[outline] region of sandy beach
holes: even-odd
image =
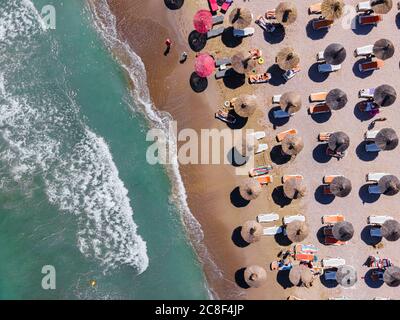
[[[384,68],[366,76],[357,72],[357,60],[352,54],[356,47],[372,44],[381,37],[395,41],[397,11],[394,7],[377,27],[371,28],[344,29],[339,21],[325,34],[311,32],[307,26],[309,21],[317,16],[308,16],[307,7],[315,2],[308,0],[297,3],[298,17],[294,25],[287,27],[285,37],[271,39],[253,22],[256,32],[254,36],[243,40],[237,47],[227,47],[218,37],[209,41],[203,52],[212,52],[221,57],[230,56],[241,49],[259,48],[263,50],[267,69],[273,65],[276,53],[285,46],[292,46],[300,54],[302,71],[286,83],[279,80],[279,74],[271,83],[254,86],[246,84],[238,88],[228,88],[223,81],[209,77],[207,90],[199,94],[192,91],[188,81],[193,70],[195,54],[188,46],[187,39],[193,28],[192,17],[199,8],[207,8],[207,0],[186,1],[184,7],[175,11],[168,10],[163,3],[153,0],[145,2],[122,0],[108,0],[110,7],[116,17],[120,37],[128,43],[142,59],[146,67],[149,87],[154,104],[159,110],[169,112],[178,124],[178,129],[193,128],[198,132],[206,128],[226,129],[225,124],[214,119],[214,113],[220,105],[242,93],[254,93],[265,106],[249,119],[244,129],[265,130],[269,150],[265,156],[259,154],[256,159],[257,164],[272,163],[269,151],[277,144],[275,138],[278,132],[295,127],[304,140],[305,147],[298,157],[284,164],[276,165],[273,172],[274,183],[267,186],[261,196],[244,207],[236,207],[231,200],[231,194],[244,178],[236,175],[232,165],[184,165],[180,167],[188,198],[189,207],[204,231],[204,242],[220,272],[216,272],[213,265],[204,261],[204,269],[210,288],[218,299],[285,299],[292,294],[304,299],[326,299],[330,297],[346,296],[355,299],[371,299],[376,296],[399,298],[398,290],[384,285],[377,290],[361,278],[368,270],[363,264],[369,255],[375,254],[377,250],[364,242],[366,221],[369,214],[390,215],[398,219],[400,214],[394,211],[398,198],[382,196],[378,199],[370,199],[365,190],[365,174],[372,171],[386,172],[399,176],[400,171],[396,163],[398,151],[382,152],[374,159],[362,151],[363,135],[370,123],[356,109],[358,90],[388,83],[399,90],[400,79],[392,76],[394,70],[398,70],[399,52],[385,62]],[[242,248],[234,243],[237,230],[246,220],[254,220],[259,213],[275,212],[282,216],[299,213],[305,215],[311,231],[304,243],[313,243],[319,248],[318,257],[341,257],[358,270],[358,283],[350,289],[344,289],[339,286],[330,288],[316,280],[312,288],[287,288],[276,272],[269,270],[269,266],[280,250],[287,247],[279,245],[273,237],[265,237],[257,243]],[[348,245],[340,247],[325,246],[318,241],[317,232],[322,227],[321,215],[341,213],[354,225],[355,235]],[[332,113],[329,119],[311,117],[307,112],[309,93],[328,90],[339,87],[346,92],[349,100],[345,108]],[[293,90],[301,94],[304,107],[286,123],[277,125],[269,122],[267,115],[271,107],[271,96]],[[335,41],[342,44],[347,49],[347,57],[340,71],[327,77],[321,77],[316,70],[315,59],[316,53]],[[348,133],[351,143],[347,155],[343,160],[325,159],[316,138],[320,131],[341,131]],[[280,179],[283,174],[303,174],[308,191],[305,198],[284,205],[274,198],[274,189],[281,185]],[[352,181],[353,190],[348,197],[327,200],[320,197],[319,187],[325,174],[342,174]],[[235,272],[250,264],[262,265],[267,271],[267,283],[261,288],[242,289],[235,282]],[[234,5],[249,8],[256,17],[275,7],[280,1],[268,1],[254,0],[250,2],[236,1]],[[378,123],[376,128],[391,127],[398,131],[399,116],[394,105],[383,110],[380,115],[389,118],[385,123]],[[384,246],[379,251],[379,255],[391,258],[396,265],[399,259],[395,243],[384,242]],[[164,56],[164,41],[168,37],[174,41],[169,56]],[[186,50],[190,56],[184,65],[179,63],[179,54]],[[358,2],[346,0],[346,4],[354,5]],[[264,117],[266,125],[261,125],[259,120]],[[227,17],[224,25],[228,27]]]

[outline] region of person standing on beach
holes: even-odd
[[[172,42],[168,37],[165,41],[166,49],[164,53],[165,57],[166,56],[169,54],[172,44]]]

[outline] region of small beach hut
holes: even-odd
[[[248,135],[244,134],[241,140],[237,142],[236,148],[243,157],[249,156],[249,155],[253,153],[257,150],[259,146],[259,142],[258,141],[254,136],[255,135]]]
[[[344,6],[344,2],[341,0],[325,0],[322,2],[321,9],[321,13],[324,18],[328,20],[336,20],[340,18],[343,14]]]
[[[296,199],[304,197],[306,193],[306,188],[302,180],[293,178],[294,179],[290,179],[286,180],[283,186],[283,190],[286,197],[290,199]]]
[[[254,113],[259,106],[256,96],[243,94],[231,100],[231,105],[233,106],[235,113],[241,117],[245,118],[249,117],[254,114]]]
[[[262,190],[260,183],[256,180],[248,178],[243,181],[239,187],[239,191],[242,198],[249,201],[256,199],[260,194]]]
[[[400,237],[400,224],[397,220],[389,219],[391,220],[387,220],[382,224],[381,229],[382,238],[383,237],[389,241],[397,241]]]
[[[302,151],[304,147],[304,143],[302,138],[300,136],[296,135],[286,135],[284,139],[282,141],[282,152],[290,156],[294,156],[298,154]],[[292,180],[294,179],[289,179]]]
[[[336,132],[332,133],[329,137],[328,144],[329,149],[336,152],[343,152],[348,149],[348,148],[350,144],[350,139],[348,135],[346,133],[339,131],[340,132]]]
[[[337,43],[333,43],[329,45],[328,45],[324,51],[324,59],[328,64],[337,65],[343,63],[346,58],[346,49],[341,44]]]
[[[348,241],[353,238],[354,233],[354,229],[353,225],[349,222],[345,221],[341,222],[339,222],[334,224],[332,228],[332,232],[333,236],[336,240],[343,241]]]
[[[380,39],[374,43],[373,50],[374,55],[379,59],[385,60],[390,58],[394,55],[395,49],[394,45],[390,40],[386,39]]]
[[[346,105],[348,101],[347,94],[343,91],[340,89],[336,88],[329,91],[326,97],[326,103],[329,107],[329,108],[333,110],[337,110],[341,109]]]
[[[206,10],[202,9],[204,10],[199,10],[195,15],[193,20],[193,24],[196,31],[200,33],[206,33],[212,29],[213,25],[213,20],[211,12],[208,10]]]
[[[371,0],[370,3],[373,11],[378,14],[385,14],[389,12],[392,9],[393,5],[393,1],[391,0]]]
[[[379,180],[378,184],[380,189],[383,194],[390,196],[396,195],[399,192],[400,188],[400,182],[398,178],[396,176],[392,175],[385,175]]]
[[[384,273],[383,277],[384,281],[388,286],[392,287],[396,287],[400,285],[400,268],[396,266],[389,266],[391,267],[387,267]]]
[[[246,8],[236,8],[234,9],[233,9],[229,16],[229,21],[235,29],[243,29],[249,26],[253,20],[253,16],[250,10]]]
[[[309,233],[309,229],[306,223],[305,222],[297,221],[293,221],[286,225],[286,231],[288,239],[292,242],[295,243],[305,240]]]
[[[350,193],[352,189],[351,181],[343,176],[339,176],[334,178],[329,186],[330,190],[332,194],[338,197],[345,197],[350,194]]]
[[[204,53],[197,55],[195,62],[195,71],[199,77],[205,78],[209,76],[214,72],[215,68],[215,61],[213,57],[208,54]]]
[[[392,86],[385,84],[377,87],[374,91],[374,99],[377,104],[384,107],[392,105],[396,100],[397,96],[397,92],[396,91]]]
[[[356,269],[352,266],[348,265],[342,265],[337,268],[336,275],[336,279],[337,283],[344,287],[350,287],[354,286],[357,281],[357,273]]]
[[[293,48],[289,47],[285,47],[279,51],[276,57],[276,62],[281,69],[286,71],[295,68],[299,65],[300,61],[300,59],[299,55],[295,52]]]
[[[277,21],[284,26],[289,25],[295,22],[297,18],[297,9],[294,3],[292,2],[281,2],[276,8],[275,12],[276,18]]]
[[[294,91],[290,91],[283,94],[280,99],[280,103],[281,109],[289,113],[289,114],[293,114],[297,112],[301,109],[302,104],[302,100],[300,95]]]
[[[244,240],[248,243],[252,243],[256,242],[260,240],[263,233],[263,228],[261,224],[253,220],[249,220],[251,221],[246,221],[243,225],[241,231],[241,235]]]
[[[398,137],[395,131],[391,128],[382,128],[378,133],[375,138],[375,144],[382,150],[391,150],[395,149],[398,145],[399,141]]]
[[[267,279],[267,275],[265,269],[259,266],[255,265],[251,265],[246,268],[244,272],[244,278],[246,282],[250,287],[254,287],[257,288],[263,285]]]
[[[231,63],[233,70],[239,74],[246,74],[252,72],[256,69],[257,65],[257,62],[249,52],[242,51],[237,53],[232,57],[231,62]]]

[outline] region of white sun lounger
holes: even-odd
[[[355,56],[365,56],[372,55],[373,53],[373,45],[369,45],[365,46],[356,48],[355,52]]]
[[[254,28],[250,27],[243,29],[234,29],[233,32],[234,37],[243,37],[252,36],[254,34],[255,30]]]
[[[305,221],[305,216],[298,214],[299,215],[285,216],[282,221],[283,221],[284,226],[285,225],[286,225],[294,221],[306,222]]]
[[[262,223],[266,223],[275,221],[279,220],[279,215],[275,213],[269,213],[267,214],[259,214],[256,219],[257,219],[257,222]]]
[[[323,258],[321,261],[321,263],[322,267],[327,268],[336,268],[338,267],[346,264],[345,259],[341,258]]]
[[[254,135],[255,139],[259,140],[265,138],[266,134],[265,131],[259,131],[255,132],[251,134],[249,134],[249,136],[252,135]]]
[[[366,104],[366,106],[364,110],[365,112],[369,112],[375,109],[376,109],[375,104],[373,101],[368,101]]]
[[[370,185],[368,188],[369,193],[372,194],[380,194],[382,193],[380,188],[379,185]]]
[[[365,89],[361,89],[359,92],[359,98],[373,98],[374,96],[374,94],[375,88],[369,88]]]
[[[316,58],[318,62],[326,61],[325,60],[324,55],[324,51],[320,51],[319,53],[318,51]]]
[[[277,118],[287,118],[291,116],[289,113],[283,110],[277,110],[273,112],[274,117]]]
[[[258,148],[255,152],[255,154],[256,154],[266,151],[268,148],[268,144],[259,144]]]
[[[273,95],[272,98],[272,103],[276,104],[280,103],[280,100],[282,95]]]
[[[326,73],[335,72],[341,69],[341,64],[337,65],[327,64],[319,64],[318,67],[318,71],[321,73]]]
[[[365,140],[373,140],[375,139],[377,134],[378,134],[379,130],[370,130],[366,132],[364,136],[365,138]]]
[[[371,228],[370,231],[370,236],[373,237],[382,237],[381,228]]]
[[[382,150],[374,143],[369,143],[371,144],[366,144],[365,146],[365,150],[368,152],[378,152]]]
[[[369,224],[378,225],[382,225],[385,221],[389,220],[393,220],[393,217],[389,216],[380,215],[382,216],[380,216],[374,215],[367,217],[367,223]]]
[[[274,226],[272,227],[268,227],[263,229],[263,235],[268,236],[274,236],[274,235],[282,233],[282,227]]]
[[[324,272],[325,281],[326,280],[336,280],[336,271],[328,271]]]
[[[357,12],[363,12],[368,11],[372,9],[370,1],[366,1],[362,2],[359,2],[356,7]]]
[[[369,182],[377,182],[384,176],[389,174],[387,173],[368,173],[366,177],[366,181]]]

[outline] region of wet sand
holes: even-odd
[[[357,60],[351,53],[356,47],[371,44],[382,37],[395,41],[395,34],[398,30],[395,21],[396,10],[392,9],[379,26],[371,29],[344,30],[339,20],[326,35],[307,33],[305,25],[315,16],[309,16],[306,8],[315,1],[306,0],[297,5],[299,16],[295,24],[287,28],[285,38],[264,39],[264,33],[253,22],[256,32],[254,36],[246,39],[237,48],[229,48],[222,43],[220,38],[212,39],[203,51],[213,52],[220,56],[229,56],[241,49],[261,48],[266,58],[266,68],[272,67],[275,54],[286,45],[294,47],[301,56],[302,71],[284,85],[277,74],[276,80],[268,84],[253,86],[247,84],[235,89],[227,88],[223,81],[210,77],[207,90],[199,94],[192,92],[188,80],[192,72],[195,55],[187,44],[187,38],[192,28],[192,17],[198,8],[206,8],[207,0],[197,1],[197,8],[187,1],[182,9],[174,11],[168,10],[160,1],[135,2],[124,0],[108,0],[109,4],[117,19],[118,30],[122,38],[128,42],[145,63],[150,91],[155,106],[160,110],[169,112],[178,123],[178,129],[193,128],[198,132],[205,128],[227,128],[224,124],[214,119],[214,113],[223,102],[242,93],[254,92],[265,105],[264,113],[268,113],[271,107],[269,102],[272,95],[295,89],[303,97],[303,108],[285,124],[275,127],[267,120],[264,127],[258,121],[262,114],[261,110],[249,120],[244,129],[266,130],[266,141],[271,149],[276,145],[275,134],[292,127],[297,129],[304,139],[306,147],[297,158],[274,168],[274,183],[267,186],[261,196],[244,207],[236,207],[231,200],[231,193],[244,177],[235,175],[235,168],[230,165],[182,165],[180,168],[188,196],[188,202],[192,212],[201,224],[204,232],[204,241],[221,273],[217,273],[206,261],[204,267],[210,288],[220,299],[285,299],[292,294],[302,298],[319,299],[343,295],[358,299],[370,299],[376,296],[400,297],[396,290],[385,285],[378,289],[369,287],[361,278],[353,289],[328,288],[317,281],[311,289],[299,288],[286,288],[284,283],[277,279],[277,272],[269,270],[269,264],[283,247],[278,244],[273,237],[264,237],[260,242],[244,247],[237,246],[235,230],[247,220],[253,220],[260,213],[275,212],[282,216],[300,213],[305,215],[312,231],[306,242],[318,245],[320,258],[327,256],[345,258],[347,263],[357,268],[360,278],[368,270],[362,266],[368,255],[377,252],[371,246],[367,246],[361,238],[361,233],[366,224],[366,217],[372,214],[388,214],[400,219],[399,213],[393,212],[398,197],[382,197],[377,201],[371,202],[360,189],[364,183],[365,173],[372,171],[383,171],[399,175],[399,169],[396,165],[397,151],[381,152],[374,161],[369,161],[358,146],[368,125],[368,121],[361,121],[355,108],[358,90],[389,82],[396,88],[400,88],[399,78],[393,77],[393,70],[398,70],[399,52],[385,63],[384,68],[362,78],[353,66]],[[348,221],[353,223],[356,231],[353,239],[344,247],[326,247],[319,243],[316,235],[321,226],[321,215],[337,212],[345,214]],[[311,92],[329,90],[336,87],[341,88],[348,94],[349,101],[345,109],[332,113],[331,119],[313,119],[307,114],[308,96]],[[350,136],[351,146],[347,156],[340,161],[332,159],[325,163],[318,152],[316,138],[319,131],[343,130]],[[347,48],[347,59],[342,65],[342,70],[323,79],[315,71],[315,54],[333,42],[339,42]],[[282,206],[273,198],[274,190],[279,184],[283,173],[296,173],[304,175],[308,193],[304,199]],[[316,190],[325,174],[343,174],[353,182],[353,191],[348,197],[331,201],[321,200]],[[242,289],[235,282],[235,275],[238,270],[250,264],[257,264],[266,268],[268,275],[267,283],[259,289]],[[251,9],[255,17],[276,6],[280,1],[269,1],[254,0],[250,2],[236,1],[236,5],[242,5]],[[378,123],[376,127],[392,127],[398,131],[399,116],[395,105],[384,110],[381,114],[389,119],[384,124]],[[388,256],[397,262],[396,243],[385,243],[384,248],[379,251],[381,256]],[[168,36],[175,43],[169,55],[164,57],[164,41]],[[179,64],[179,54],[183,51],[189,52],[189,59],[184,65]],[[265,157],[258,156],[257,163],[271,163],[269,151]],[[345,1],[355,5],[358,1]]]

